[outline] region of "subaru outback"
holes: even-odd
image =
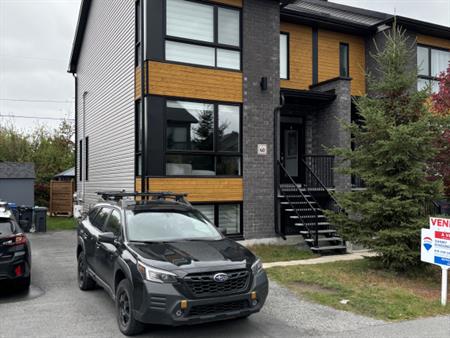
[[[260,311],[268,294],[268,280],[260,260],[244,247],[223,235],[204,215],[187,202],[186,195],[167,193],[134,193],[102,192],[103,201],[95,205],[79,223],[77,252],[78,264],[78,282],[80,290],[89,290],[98,285],[105,289],[115,302],[119,329],[126,335],[133,335],[142,331],[145,323],[151,324],[178,325],[202,323],[244,317]]]

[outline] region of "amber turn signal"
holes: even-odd
[[[252,292],[251,295],[251,300],[256,300],[257,299],[257,295],[256,292]]]
[[[188,301],[186,300],[182,300],[180,303],[180,307],[182,310],[186,310],[188,307]]]

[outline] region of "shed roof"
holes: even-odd
[[[55,178],[62,177],[75,177],[75,167],[73,167],[61,172],[54,176]]]
[[[0,179],[36,179],[35,171],[35,167],[34,163],[28,162],[21,163],[17,162],[0,162]]]

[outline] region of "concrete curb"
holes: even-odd
[[[349,254],[338,255],[328,256],[323,256],[321,257],[302,260],[298,260],[277,262],[267,263],[263,263],[263,268],[282,267],[302,265],[310,265],[328,263],[332,262],[345,261],[357,260],[362,259],[365,257],[371,257],[376,256],[376,253],[364,250],[365,251],[360,251]]]

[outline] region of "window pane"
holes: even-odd
[[[172,150],[213,150],[214,118],[214,106],[210,104],[180,101],[167,101],[167,149]]]
[[[349,61],[348,49],[348,45],[344,44],[340,44],[340,76],[344,77],[348,77],[349,75],[349,71],[348,67]]]
[[[95,218],[93,224],[96,227],[101,230],[103,230],[102,229],[109,214],[111,210],[112,209],[106,208],[102,208],[98,213]]]
[[[225,204],[223,205],[219,205],[219,228],[227,228],[227,234],[233,234],[240,233],[240,204]]]
[[[435,49],[431,49],[431,76],[439,76],[440,72],[445,72],[448,66],[449,66],[450,56],[450,52]]]
[[[222,8],[218,8],[218,42],[222,44],[232,45],[235,46],[239,46],[240,42],[240,16],[239,11],[235,10],[228,9]]]
[[[436,93],[439,92],[439,81],[433,80],[429,81],[431,82],[431,89],[432,93]]]
[[[240,149],[240,107],[236,106],[219,105],[218,110],[218,149],[221,151],[231,151],[238,152]]]
[[[214,156],[202,155],[168,155],[166,158],[166,175],[171,176],[175,175],[200,176],[215,176],[216,174],[214,167]]]
[[[214,224],[215,216],[215,209],[214,205],[194,205],[195,208],[201,212],[208,218],[210,222]]]
[[[238,176],[242,175],[241,174],[240,161],[240,157],[221,156],[217,156],[217,175]]]
[[[428,76],[429,74],[429,49],[424,47],[418,46],[417,49],[417,65],[419,69],[419,75],[423,75]]]
[[[417,88],[419,91],[422,90],[426,89],[430,84],[430,81],[425,79],[419,78],[418,77],[417,84]]]
[[[136,158],[136,162],[137,176],[141,176],[142,174],[142,159],[141,155],[137,155]]]
[[[280,78],[283,79],[287,79],[288,77],[288,35],[286,34],[280,34]]]
[[[241,52],[222,49],[217,49],[217,67],[239,70],[240,68],[240,53]]]
[[[210,6],[183,0],[167,0],[167,35],[196,40],[212,42],[214,41],[214,8]]]
[[[176,42],[170,41],[166,41],[166,60],[193,64],[211,66],[215,66],[215,52],[214,48],[194,45]]]
[[[104,230],[106,232],[113,232],[115,236],[119,236],[121,232],[121,219],[120,214],[117,210],[113,210],[108,220]]]

